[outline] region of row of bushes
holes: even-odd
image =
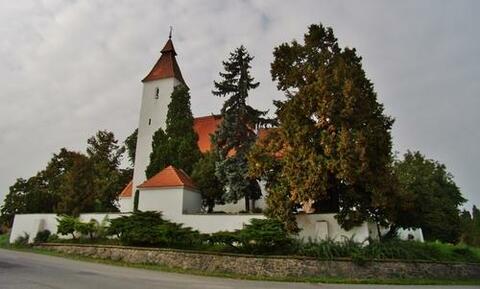
[[[480,262],[480,249],[459,245],[453,245],[438,243],[424,243],[412,241],[391,240],[387,242],[380,242],[372,240],[362,243],[356,242],[352,239],[345,239],[341,242],[330,240],[302,242],[294,238],[286,232],[282,223],[272,219],[252,219],[250,224],[246,225],[242,229],[232,232],[219,232],[211,234],[202,234],[191,228],[163,219],[161,213],[155,212],[137,212],[128,216],[124,216],[111,220],[108,227],[106,220],[100,224],[93,220],[86,223],[81,222],[74,218],[65,216],[59,219],[58,233],[73,236],[73,242],[117,243],[122,245],[176,248],[242,253],[262,255],[263,254],[295,255],[315,257],[321,259],[350,258],[360,263],[372,259],[392,259],[415,260]],[[55,236],[46,237],[48,241],[59,241]],[[46,240],[44,235],[39,241]]]

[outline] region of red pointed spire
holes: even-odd
[[[166,78],[174,77],[179,81],[186,85],[175,57],[177,55],[172,42],[170,37],[161,51],[161,56],[155,65],[150,72],[141,82],[144,82]]]

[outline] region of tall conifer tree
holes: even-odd
[[[152,144],[152,152],[150,156],[150,163],[146,170],[147,179],[151,177],[166,167],[172,165],[179,169],[184,170],[187,174],[191,174],[194,165],[201,156],[197,143],[198,137],[193,128],[193,116],[191,111],[189,90],[186,86],[181,84],[175,87],[171,97],[171,101],[168,107],[166,126],[166,130],[160,129],[154,134]]]
[[[263,116],[267,113],[253,108],[247,104],[247,98],[250,90],[257,88],[259,85],[250,74],[250,63],[253,59],[246,50],[244,46],[239,46],[230,56],[228,60],[223,62],[224,70],[226,71],[220,73],[221,81],[214,81],[214,87],[213,94],[218,96],[227,98],[221,110],[221,115],[223,120],[213,137],[214,146],[219,159],[216,164],[216,175],[226,188],[225,197],[225,202],[237,202],[240,198],[245,198],[246,211],[250,210],[249,200],[257,200],[261,195],[261,191],[256,179],[248,176],[248,170],[247,155],[256,138],[255,129],[264,122]]]

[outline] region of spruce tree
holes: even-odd
[[[321,25],[311,25],[302,45],[296,41],[285,43],[274,49],[274,60],[271,66],[272,79],[277,81],[277,87],[286,94],[286,101],[276,102],[278,128],[255,149],[251,157],[251,174],[267,180],[267,188],[271,188],[268,197],[285,202],[290,201],[292,206],[270,208],[276,217],[291,220],[296,206],[303,206],[304,211],[322,211],[325,206],[336,211],[339,223],[347,230],[368,220],[386,225],[388,202],[395,190],[391,165],[392,161],[391,148],[392,144],[390,132],[394,119],[384,115],[383,105],[377,102],[377,97],[372,84],[367,78],[355,49],[340,48],[331,28],[326,28]],[[272,176],[271,169],[280,170]]]
[[[230,56],[228,60],[223,62],[224,70],[226,71],[220,73],[221,80],[214,82],[215,90],[212,91],[214,95],[227,98],[221,110],[221,115],[223,120],[213,137],[214,148],[219,157],[219,161],[216,164],[216,175],[226,188],[225,197],[225,202],[237,202],[240,198],[245,198],[245,207],[246,211],[250,211],[249,201],[258,199],[261,195],[261,191],[256,179],[248,176],[248,168],[247,155],[256,138],[256,134],[255,129],[266,121],[262,117],[267,113],[253,108],[247,104],[247,99],[250,90],[257,88],[259,85],[250,74],[250,63],[253,59],[246,50],[244,46],[239,46]]]
[[[201,156],[197,143],[198,137],[193,128],[193,117],[191,111],[189,89],[184,85],[180,84],[174,88],[168,110],[166,124],[166,130],[160,129],[154,134],[152,144],[152,152],[150,156],[150,163],[146,170],[146,175],[148,179],[166,167],[172,165],[179,169],[184,170],[187,174],[191,174],[194,165]]]

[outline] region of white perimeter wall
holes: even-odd
[[[302,229],[297,237],[305,241],[331,239],[337,241],[353,238],[356,242],[364,242],[369,236],[376,237],[375,231],[369,232],[374,226],[365,223],[348,231],[342,229],[334,217],[334,214],[303,214],[297,216],[298,225]],[[165,218],[177,223],[181,223],[203,233],[212,233],[220,231],[233,231],[241,228],[253,218],[264,218],[266,216],[259,214],[176,214],[169,212],[163,214]],[[23,236],[25,233],[29,234],[31,243],[39,231],[47,229],[54,235],[57,231],[57,215],[53,214],[25,214],[23,215],[16,215],[14,221],[10,237],[10,242],[14,242],[19,236]],[[100,224],[105,218],[112,219],[125,214],[119,213],[104,214],[99,213],[97,214],[81,214],[80,219],[85,222],[95,218]],[[424,242],[421,230],[402,230],[398,233],[401,239],[408,239],[408,234],[412,234],[416,240]]]
[[[358,242],[363,242],[368,238],[369,232],[367,223],[362,224],[361,226],[355,227],[348,231],[341,228],[334,216],[336,214],[302,214],[297,216],[297,220],[298,226],[302,229],[299,234],[299,238],[304,239],[306,242],[309,239],[318,240],[332,239],[336,241],[341,241],[346,238],[350,239],[351,238]]]
[[[53,234],[57,234],[57,219],[59,216],[55,214],[17,214],[15,216],[12,228],[10,235],[10,243],[13,243],[18,237],[23,236],[28,233],[29,237],[29,241],[32,242],[39,231],[45,230],[49,230]],[[118,213],[90,213],[88,214],[81,214],[79,218],[82,222],[87,222],[93,219],[100,223],[106,218],[113,219],[126,214]]]

